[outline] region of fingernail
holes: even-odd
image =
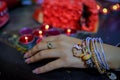
[[[39,74],[40,72],[40,70],[36,69],[35,68],[32,72],[36,74]]]
[[[31,62],[30,59],[26,59],[25,62],[28,64]]]
[[[28,53],[25,53],[24,58],[28,58]]]

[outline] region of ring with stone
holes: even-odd
[[[53,49],[54,47],[51,41],[48,41],[47,44],[48,49]]]

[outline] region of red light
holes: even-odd
[[[25,36],[25,42],[28,43],[28,38],[29,37]]]
[[[49,29],[49,25],[45,25],[45,30],[48,30]]]
[[[71,29],[67,29],[67,33],[71,33]]]
[[[39,30],[39,33],[41,36],[43,32],[41,31],[43,30]]]

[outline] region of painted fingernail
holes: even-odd
[[[40,70],[36,69],[35,68],[32,72],[36,74],[39,74],[40,72]]]
[[[25,53],[24,58],[28,58],[29,54],[28,56],[28,53]]]
[[[25,62],[28,64],[31,62],[30,59],[26,59]]]

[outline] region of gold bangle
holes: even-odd
[[[84,40],[82,44],[78,44],[74,45],[73,49],[72,47],[73,56],[78,57],[76,58],[81,58],[81,59],[85,64],[86,66],[91,68],[91,65],[93,68],[93,63],[91,59],[91,55],[88,51],[88,49],[86,45],[86,42]]]
[[[94,49],[92,43],[92,41],[90,41],[90,48],[92,55],[92,59],[98,71],[102,74],[106,72],[106,70],[105,69],[101,69],[100,64],[97,59],[95,54]]]

